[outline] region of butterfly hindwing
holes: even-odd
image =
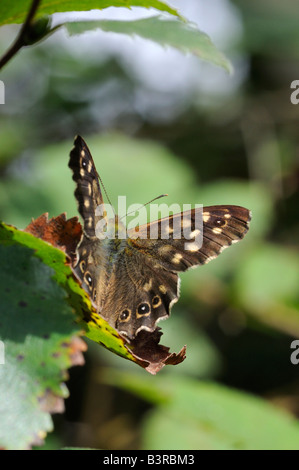
[[[166,271],[160,266],[154,264],[150,257],[143,255],[142,253],[127,245],[124,251],[119,255],[119,259],[111,275],[110,282],[111,287],[107,292],[106,300],[102,309],[101,315],[113,324],[120,333],[132,339],[142,330],[154,331],[159,320],[168,318],[172,304],[177,301],[179,296],[178,289],[178,274]]]

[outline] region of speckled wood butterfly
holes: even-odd
[[[201,247],[188,243],[184,235],[184,212],[169,216],[167,225],[168,237],[163,237],[164,224],[162,219],[140,226],[137,233],[131,229],[126,232],[126,238],[118,237],[121,221],[116,217],[114,221],[116,230],[114,238],[99,238],[96,232],[97,224],[107,217],[104,211],[100,212],[96,208],[104,204],[98,176],[90,151],[82,138],[77,136],[70,157],[69,166],[73,172],[73,179],[76,183],[75,196],[78,202],[79,210],[84,222],[82,238],[77,248],[76,259],[74,269],[84,288],[89,294],[99,314],[129,340],[134,339],[141,330],[154,331],[158,321],[169,316],[172,305],[179,299],[179,273],[197,265],[205,264],[219,255],[223,249],[243,238],[248,231],[250,218],[250,211],[243,207],[228,205],[204,207],[202,212],[203,230]],[[191,233],[196,234],[195,221],[198,209],[191,209],[188,220]],[[182,237],[174,237],[174,229],[178,221]],[[151,228],[156,228],[158,236],[154,239],[150,238]]]

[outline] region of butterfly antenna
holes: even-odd
[[[113,205],[112,205],[106,189],[102,179],[99,174],[98,176],[99,180],[103,188],[105,194],[108,201],[108,202],[112,208],[115,215],[115,211]]]
[[[160,198],[168,196],[168,194],[163,194],[159,196],[158,196],[144,204],[140,206],[140,210],[143,207],[148,206],[146,205],[150,204],[156,200],[160,199]],[[134,213],[137,211],[132,211],[126,214],[122,217],[121,217],[120,221],[123,217],[127,217],[126,216],[129,215],[134,212]]]
[[[163,194],[161,195],[157,197],[156,197],[143,205],[142,207],[144,207],[149,204],[155,201],[156,200],[160,199],[160,198],[168,196],[168,194]]]

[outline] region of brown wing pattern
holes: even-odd
[[[250,211],[242,207],[238,206],[226,205],[228,206],[209,206],[203,208],[202,217],[203,221],[202,228],[202,233],[196,235],[203,235],[200,238],[201,244],[194,243],[191,235],[198,231],[195,224],[196,209],[190,210],[189,225],[189,236],[186,238],[186,229],[183,233],[184,222],[184,213],[177,214],[173,216],[169,217],[169,221],[165,218],[140,227],[137,235],[132,231],[129,235],[133,236],[129,240],[129,244],[136,249],[156,260],[164,269],[176,272],[184,271],[191,267],[201,264],[205,264],[219,255],[222,251],[233,243],[240,241],[248,231],[251,217]],[[158,233],[158,238],[154,239],[149,238],[151,235],[153,225],[157,225],[153,233]],[[168,231],[168,239],[163,238],[165,235],[165,231]],[[178,233],[178,226],[180,226],[180,233]]]
[[[178,285],[178,274],[165,270],[161,265],[156,265],[154,260],[132,248],[128,247],[120,255],[110,280],[110,285],[114,287],[107,290],[107,294],[105,302],[101,311],[101,315],[113,324],[121,334],[123,334],[132,340],[141,330],[154,331],[158,321],[169,316],[172,304],[177,301],[179,296]]]
[[[77,200],[79,210],[84,222],[84,234],[91,239],[96,239],[95,231],[96,225],[102,217],[96,214],[96,208],[103,203],[103,199],[99,183],[99,177],[97,172],[90,152],[84,140],[80,136],[76,136],[74,143],[74,146],[70,154],[69,166],[73,172],[73,179],[77,185],[75,192],[75,196]]]

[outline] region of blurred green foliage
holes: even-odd
[[[109,371],[101,375],[106,382],[129,390],[156,405],[145,417],[145,424],[142,439],[142,444],[145,449],[224,449],[293,449],[297,447],[299,435],[299,425],[283,412],[275,410],[261,400],[247,394],[229,389],[218,384],[195,380],[190,378],[177,376],[158,378],[153,385],[150,380],[140,381],[136,374]]]
[[[1,322],[0,338],[5,347],[5,356],[0,368],[0,394],[1,398],[0,409],[1,416],[0,437],[1,447],[8,449],[27,449],[34,442],[42,441],[43,435],[53,429],[50,413],[63,409],[63,399],[69,395],[64,382],[66,378],[66,371],[74,362],[74,337],[80,333],[80,327],[74,323],[74,317],[72,307],[65,303],[66,293],[62,287],[63,284],[72,284],[78,289],[75,282],[69,281],[62,261],[65,257],[62,252],[28,234],[1,224],[0,229],[1,234],[0,253],[1,264],[0,268]],[[58,265],[63,266],[58,273],[48,265]],[[57,275],[54,281],[53,273]],[[42,406],[37,406],[37,402]]]
[[[48,211],[52,217],[66,210],[69,217],[77,214],[73,192],[74,188],[67,162],[74,135],[79,133],[86,139],[112,201],[119,195],[127,195],[128,203],[145,202],[162,193],[168,193],[167,203],[239,204],[252,209],[253,217],[249,233],[241,243],[232,247],[208,265],[182,274],[181,299],[174,307],[171,318],[161,324],[164,333],[161,342],[175,350],[187,343],[187,360],[175,367],[165,367],[158,376],[147,378],[156,390],[144,389],[144,395],[137,393],[147,373],[93,344],[89,344],[86,368],[73,368],[69,384],[70,392],[65,415],[56,417],[52,446],[74,445],[107,449],[160,448],[184,448],[186,441],[172,434],[176,428],[190,437],[193,448],[258,448],[255,433],[265,413],[264,437],[273,428],[273,441],[261,440],[264,448],[297,448],[298,386],[298,367],[290,362],[290,342],[299,335],[298,291],[299,179],[298,136],[299,108],[290,103],[290,83],[299,77],[298,57],[299,53],[298,28],[294,28],[295,16],[293,1],[247,0],[240,2],[224,2],[224,9],[233,9],[238,22],[238,33],[225,52],[233,61],[237,79],[208,65],[195,68],[200,85],[196,86],[194,77],[182,87],[168,86],[169,75],[159,75],[160,62],[151,62],[159,83],[147,80],[126,53],[109,47],[93,38],[79,46],[79,40],[67,39],[61,34],[34,48],[22,51],[0,75],[6,86],[6,105],[0,108],[0,218],[23,229],[32,218]],[[161,409],[165,386],[174,388],[180,401],[187,401],[190,392],[198,399],[198,413],[210,405],[209,420],[219,412],[222,418],[221,439],[211,441],[204,427],[199,428],[186,418],[188,411],[182,407],[176,416]],[[131,390],[112,374],[118,367],[127,373],[133,384]],[[8,29],[0,35],[0,47],[4,51],[16,31]],[[145,43],[130,42],[129,54],[135,56],[138,46],[150,62]],[[177,54],[177,69],[190,69],[190,59]],[[282,409],[294,419],[271,413],[267,401]],[[242,443],[230,432],[239,430],[240,421],[245,428]],[[161,50],[153,49],[152,54],[160,58]],[[252,392],[261,398],[251,403]],[[241,398],[235,388],[247,392]],[[201,384],[201,380],[214,381],[209,385]],[[50,434],[46,446],[52,447]],[[230,391],[230,402],[225,401]]]

